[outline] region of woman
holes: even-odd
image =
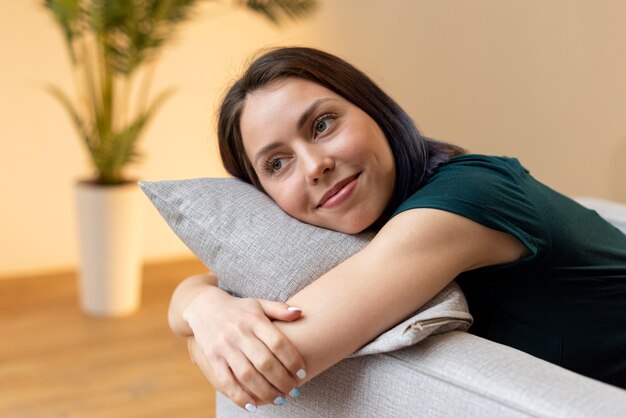
[[[626,381],[626,236],[595,214],[533,179],[516,159],[466,154],[461,148],[422,137],[406,113],[364,74],[335,56],[309,48],[281,48],[259,57],[229,90],[220,109],[218,132],[222,159],[229,173],[253,184],[270,196],[286,213],[306,223],[351,234],[371,228],[378,232],[368,246],[289,299],[286,304],[232,297],[217,288],[217,277],[208,274],[185,279],[174,293],[169,313],[172,330],[189,338],[191,355],[213,385],[240,406],[252,410],[265,403],[283,404],[287,394],[298,396],[298,387],[413,313],[455,278],[466,295],[474,321],[471,333],[511,346],[577,372],[625,388]]]

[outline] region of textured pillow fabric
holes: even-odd
[[[305,224],[287,215],[267,196],[250,185],[236,179],[220,179],[202,178],[198,179],[152,182],[139,182],[140,186],[172,229],[200,260],[217,275],[220,287],[232,295],[285,301],[304,287],[365,246],[374,235],[366,233],[349,235]],[[391,351],[414,344],[432,334],[437,334],[454,329],[467,330],[472,320],[464,297],[459,287],[453,282],[439,294],[412,316],[381,335],[351,356],[357,356]]]

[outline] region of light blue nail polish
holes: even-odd
[[[292,398],[296,398],[300,396],[301,392],[298,388],[293,388],[289,393],[289,394]]]
[[[275,398],[274,403],[275,404],[279,406],[283,406],[286,402],[286,400],[283,396],[279,396]]]
[[[247,403],[245,406],[245,409],[250,412],[255,412],[257,409],[255,405],[251,403]]]
[[[300,379],[304,379],[305,378],[307,374],[305,370],[303,369],[301,369],[296,372],[296,376]]]

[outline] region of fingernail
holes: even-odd
[[[275,398],[274,403],[275,404],[279,406],[283,406],[286,402],[286,400],[283,396],[279,396]]]
[[[286,309],[289,311],[298,311],[302,312],[302,310],[300,308],[291,306]]]
[[[245,409],[250,412],[255,412],[257,409],[255,405],[251,403],[247,403],[245,406]]]
[[[307,374],[305,370],[303,369],[301,369],[296,372],[296,376],[300,379],[304,379],[305,378]]]
[[[293,388],[289,393],[289,394],[292,398],[296,398],[300,396],[301,392],[298,388]]]

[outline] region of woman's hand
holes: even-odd
[[[217,288],[212,287],[207,289],[194,298],[187,308],[183,311],[183,317],[193,331],[194,337],[189,337],[188,344],[192,359],[215,388],[233,401],[237,405],[250,411],[261,405],[270,403],[283,404],[287,394],[297,395],[298,377],[302,378],[306,375],[304,361],[294,345],[272,324],[271,319],[290,321],[298,319],[302,312],[283,303],[249,298],[239,298],[231,296]]]

